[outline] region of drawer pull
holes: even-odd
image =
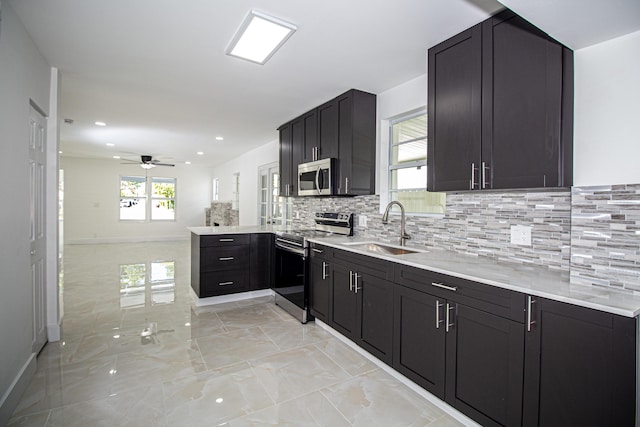
[[[457,291],[457,287],[453,286],[448,286],[441,283],[432,282],[431,284],[432,286],[437,287],[448,290],[453,291]]]
[[[218,286],[224,286],[233,285],[234,283],[233,281],[230,281],[226,282],[222,282],[218,283]]]
[[[312,251],[316,253],[320,253],[320,254],[324,252],[323,250],[315,249],[317,248],[312,248]]]
[[[225,261],[234,260],[234,257],[221,257],[220,256],[219,261]]]
[[[221,242],[232,242],[235,240],[232,238],[222,238],[218,240]]]
[[[322,272],[322,279],[325,280],[328,278],[327,267],[329,267],[329,263],[328,265],[325,261],[323,261]]]

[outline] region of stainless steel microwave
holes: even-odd
[[[327,158],[312,162],[300,164],[298,166],[298,196],[318,196],[333,195],[333,184],[332,179],[334,171],[335,159],[331,158]]]

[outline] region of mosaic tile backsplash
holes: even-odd
[[[578,284],[615,287],[640,292],[640,184],[591,187],[574,187],[572,191],[571,266],[570,277],[571,283]]]
[[[447,205],[445,216],[408,216],[406,227],[412,238],[409,244],[424,246],[431,250],[449,250],[477,256],[484,256],[504,261],[542,265],[552,269],[569,270],[570,259],[571,193],[567,190],[546,192],[476,193],[447,194]],[[399,216],[393,216],[387,225],[382,224],[379,209],[379,196],[362,196],[351,198],[293,198],[294,219],[297,211],[299,218],[293,220],[293,227],[298,228],[313,227],[313,214],[318,211],[343,211],[356,213],[354,234],[359,237],[379,239],[391,243],[398,243],[400,223]],[[510,243],[511,225],[524,225],[532,227],[532,246],[519,246]],[[367,228],[358,226],[358,215],[367,216]]]

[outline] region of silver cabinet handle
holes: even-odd
[[[449,332],[450,328],[454,327],[456,325],[452,322],[450,322],[451,318],[450,313],[450,311],[455,309],[456,308],[448,303],[446,304],[445,319],[445,332]]]
[[[233,257],[219,257],[219,261],[227,261],[232,260],[235,258]]]
[[[473,190],[475,187],[475,163],[471,163],[471,175],[470,186],[470,190]]]
[[[482,174],[481,172],[482,178],[482,189],[484,189],[487,187],[486,176],[486,172],[489,168],[484,161],[483,161],[481,165],[482,169]]]
[[[232,238],[222,238],[218,240],[221,242],[232,242],[235,240]]]
[[[347,177],[345,177],[345,194],[348,194],[349,192],[349,178]]]
[[[327,274],[326,270],[329,265],[325,262],[323,260],[322,273],[322,279],[324,280],[328,278],[328,272]]]
[[[435,325],[436,329],[439,329],[440,323],[443,323],[443,320],[440,319],[440,308],[445,306],[445,304],[443,303],[441,304],[437,299],[436,301],[436,306],[435,321]]]
[[[356,272],[357,273],[354,273],[355,284],[354,288],[356,295],[358,292],[361,288],[358,287],[358,280],[361,276]]]
[[[233,285],[234,283],[233,281],[230,281],[226,282],[222,282],[218,283],[218,286],[224,286]]]
[[[532,325],[536,323],[536,321],[532,319],[532,307],[535,302],[536,304],[536,300],[533,299],[532,296],[528,295],[527,298],[527,331],[531,333],[532,327]]]
[[[457,287],[453,286],[448,286],[441,283],[432,282],[431,285],[435,287],[437,287],[451,291],[457,291]]]
[[[323,250],[315,249],[317,248],[312,248],[312,251],[316,253],[320,253],[320,254],[324,252]]]
[[[349,284],[350,290],[352,293],[353,289],[353,273],[351,270],[349,273]]]

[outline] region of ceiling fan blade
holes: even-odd
[[[153,162],[152,164],[153,164],[157,166],[164,166],[173,167],[176,165],[172,164],[162,163]]]

